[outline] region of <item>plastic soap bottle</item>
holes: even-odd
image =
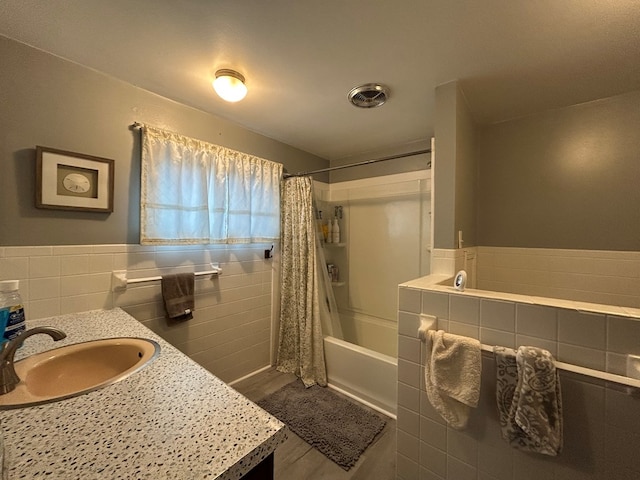
[[[327,234],[326,239],[326,243],[332,243],[332,237],[333,235],[332,230],[332,226],[330,218],[329,220],[328,218],[326,224]]]
[[[19,280],[9,280],[7,281],[0,281],[0,327],[4,322],[5,326],[3,330],[4,334],[0,341],[10,340],[21,334],[26,328],[24,308],[22,299],[19,293]]]
[[[332,243],[336,244],[340,243],[340,228],[339,226],[337,217],[334,217],[332,228],[331,230],[332,234]]]
[[[318,231],[321,236],[321,242],[326,242],[326,235],[327,235],[325,226],[322,217],[322,212],[320,209],[318,212]]]

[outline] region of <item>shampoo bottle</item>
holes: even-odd
[[[332,228],[331,230],[332,234],[332,243],[336,243],[334,244],[340,243],[340,228],[339,226],[337,217],[334,217]]]
[[[318,211],[318,221],[319,233],[321,236],[321,241],[326,243],[327,239],[328,231],[326,225],[323,220],[322,217],[322,210]]]

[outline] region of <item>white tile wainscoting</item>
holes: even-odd
[[[433,249],[431,273],[453,275],[458,271],[467,268],[469,275],[468,286],[484,290],[586,302],[601,304],[640,308],[640,251],[616,251],[499,247],[478,246],[460,249]]]
[[[640,310],[595,305],[592,312],[585,303],[469,290],[462,293],[441,285],[428,287],[423,279],[401,285],[399,291],[397,479],[503,480],[553,478],[557,480],[628,480],[640,478],[640,395],[630,395],[626,387],[567,372],[561,372],[564,424],[564,450],[557,458],[528,453],[511,448],[502,440],[497,416],[495,363],[492,354],[483,353],[481,400],[478,408],[473,411],[468,429],[459,432],[447,426],[428,401],[424,385],[424,345],[417,336],[421,313],[438,316],[438,329],[475,338],[486,344],[498,344],[514,348],[520,345],[533,345],[551,350],[557,360],[624,375],[626,353],[640,355]]]
[[[272,288],[273,260],[264,260],[265,245],[239,246],[182,246],[168,247],[120,244],[116,245],[92,245],[0,247],[0,280],[18,279],[28,321],[62,314],[120,307],[226,382],[233,381],[270,364]],[[211,270],[211,262],[219,262],[223,275],[196,277],[194,318],[184,322],[167,322],[159,282],[129,285],[126,290],[111,292],[111,278],[113,270],[127,270],[127,278],[146,277],[174,273]]]
[[[516,293],[544,297],[549,297],[604,304],[640,308],[640,252],[528,248],[484,247],[476,247],[477,255],[477,288],[484,290]]]

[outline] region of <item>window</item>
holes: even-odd
[[[283,165],[243,153],[144,125],[142,135],[141,197],[141,244],[220,244],[263,243],[272,242],[279,238],[280,222],[280,199],[279,188]]]

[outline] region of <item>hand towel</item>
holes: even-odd
[[[431,330],[427,332],[425,366],[425,380],[427,395],[429,400],[436,410],[453,428],[462,429],[466,427],[470,415],[471,409],[477,407],[479,398],[481,367],[481,347],[479,341],[471,338],[446,333],[442,330],[437,331]]]
[[[167,314],[169,318],[181,320],[188,320],[192,318],[192,312],[194,309],[194,285],[195,277],[193,273],[186,273],[182,274],[173,274],[163,276],[161,281],[162,287],[162,293]]]
[[[560,381],[552,356],[548,351],[536,347],[522,346],[516,351],[502,347],[494,347],[497,367],[497,403],[503,438],[512,446],[519,449],[554,456],[561,452],[563,443]]]
[[[512,446],[526,450],[529,441],[526,435],[510,415],[514,397],[515,390],[518,382],[518,371],[516,359],[516,351],[507,347],[494,346],[494,353],[496,362],[497,374],[497,379],[496,396],[499,419],[503,439]]]

